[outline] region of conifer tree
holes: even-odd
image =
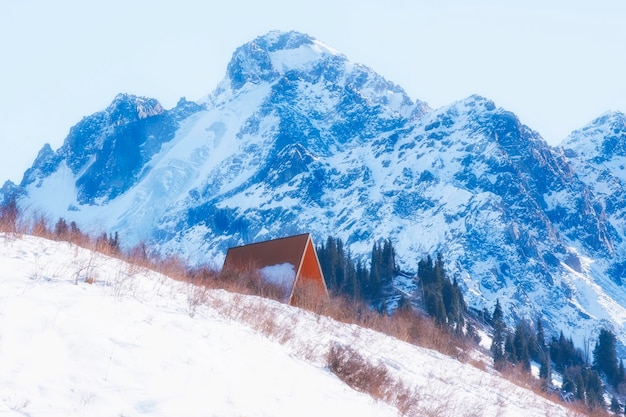
[[[55,223],[54,233],[57,239],[62,239],[66,237],[67,237],[68,231],[69,229],[67,224],[64,218],[60,217],[62,218],[59,218],[56,224]]]
[[[15,195],[10,196],[0,207],[0,231],[8,232],[13,233],[17,231],[17,221],[19,214],[19,210],[17,205],[17,201]]]
[[[509,334],[506,335],[505,344],[505,358],[509,363],[514,364],[517,362],[516,357],[517,359],[517,354],[513,335],[509,333]]]
[[[338,247],[336,238],[328,237],[325,245],[321,245],[317,249],[318,258],[322,269],[327,286],[330,292],[336,295],[343,293],[342,283],[337,279],[337,267],[340,261]]]
[[[446,323],[447,317],[445,307],[443,300],[443,281],[441,278],[441,271],[436,270],[431,257],[429,255],[426,259],[422,259],[418,264],[418,275],[422,288],[423,300],[426,311],[438,324],[442,325]]]
[[[552,379],[551,363],[549,353],[549,351],[545,351],[540,360],[540,366],[539,375],[541,380],[545,381],[545,385],[550,384]]]
[[[363,285],[369,281],[369,272],[364,262],[363,263],[360,259],[357,263],[356,267],[355,282],[356,280],[354,291],[354,299],[363,299]]]
[[[584,380],[585,390],[585,395],[584,399],[589,408],[593,410],[594,409],[605,406],[604,401],[604,389],[599,374],[595,370],[585,367],[582,371],[582,379]]]
[[[81,239],[82,235],[82,233],[79,228],[75,221],[71,221],[69,228],[70,238],[71,241],[77,241]]]
[[[364,289],[364,294],[367,299],[372,300],[378,298],[383,294],[381,290],[382,284],[381,268],[382,262],[382,250],[376,241],[372,249],[371,255],[369,280],[368,284]]]
[[[575,378],[576,374],[573,372],[575,368],[568,368],[563,374],[562,379],[563,377],[562,387],[563,391],[568,392],[575,394],[576,394],[576,383]]]
[[[352,300],[359,300],[360,295],[359,284],[357,274],[356,267],[349,251],[343,253],[343,263],[344,267],[343,276],[345,292]]]
[[[521,321],[517,323],[515,331],[513,338],[513,342],[515,349],[515,362],[521,364],[523,369],[530,372],[530,356],[528,346],[529,337],[529,333],[525,329],[525,327]]]
[[[109,246],[112,252],[115,253],[119,253],[120,251],[120,246],[119,235],[117,231],[113,235],[109,235]]]
[[[536,351],[538,355],[532,358],[540,362],[544,356],[546,352],[545,333],[541,319],[537,319],[537,324],[535,341]]]
[[[338,288],[339,288],[342,293],[349,294],[350,290],[346,285],[346,280],[345,271],[346,267],[345,263],[346,263],[342,239],[337,239],[336,242],[334,264],[333,263],[334,272]]]
[[[502,369],[506,361],[505,352],[504,350],[507,336],[507,329],[502,309],[498,299],[492,315],[493,336],[491,349],[496,369]]]
[[[616,337],[609,329],[601,329],[597,342],[593,351],[593,364],[595,369],[606,376],[608,381],[612,386],[617,387],[622,381],[620,378],[620,372],[617,358],[616,347]]]
[[[567,340],[561,330],[558,340],[554,338],[550,346],[550,355],[554,363],[556,371],[563,372],[566,368],[574,366],[580,366],[584,364],[583,356],[580,350],[576,349],[571,337]]]
[[[392,279],[396,272],[395,251],[391,242],[388,238],[383,243],[381,250],[380,257],[381,266],[380,264],[380,270],[382,281],[387,284]]]
[[[355,262],[352,257],[349,250],[345,249],[343,242],[339,239],[328,237],[325,245],[317,246],[317,252],[320,263],[329,291],[336,295],[342,295],[354,300],[370,302],[381,299],[384,285],[389,282],[393,276],[393,269],[384,266],[394,263],[394,251],[389,240],[383,246],[375,242],[370,259],[371,268],[368,272],[366,264],[360,259]],[[383,257],[383,252],[387,252],[387,258]]]

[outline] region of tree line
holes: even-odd
[[[443,257],[439,252],[435,261],[429,256],[419,261],[417,277],[421,290],[422,300],[426,313],[435,319],[436,324],[447,325],[458,334],[462,333],[466,323],[465,318],[467,311],[467,306],[464,299],[456,278],[451,281],[447,275],[445,270]]]
[[[48,238],[61,241],[66,241],[85,246],[87,242],[93,241],[95,250],[109,254],[116,255],[121,255],[121,244],[118,232],[108,234],[105,232],[93,239],[89,234],[82,232],[75,220],[68,223],[65,218],[59,217],[52,227],[44,216],[40,216],[33,218],[28,227],[20,223],[20,213],[15,196],[11,196],[0,205],[0,231],[10,233],[22,232],[26,230],[36,236]]]
[[[386,240],[381,243],[374,243],[370,256],[369,268],[366,262],[361,259],[355,260],[348,249],[346,249],[342,240],[332,237],[328,237],[326,242],[316,248],[318,257],[329,291],[334,295],[343,296],[354,301],[361,301],[371,304],[377,304],[379,309],[383,308],[384,303],[383,298],[386,288],[390,287],[393,278],[397,271],[395,259],[395,251],[390,240]]]
[[[395,250],[390,239],[374,243],[367,260],[353,258],[349,249],[346,249],[341,239],[328,237],[325,243],[317,247],[318,258],[329,290],[334,296],[342,296],[354,301],[365,303],[382,313],[388,313],[387,299],[392,291],[393,278],[402,273],[396,263]],[[444,256],[438,253],[435,260],[428,256],[417,261],[417,274],[413,277],[419,289],[417,297],[413,297],[414,307],[420,308],[439,325],[448,328],[460,336],[470,335],[473,339],[477,337],[472,324],[466,321],[467,307],[460,288],[456,279],[450,280],[445,270]],[[411,297],[405,294],[400,299],[397,309],[411,308]]]
[[[621,406],[617,398],[626,394],[626,379],[623,362],[618,360],[616,347],[617,341],[615,334],[610,330],[605,328],[601,329],[593,350],[591,363],[589,363],[589,353],[575,347],[572,337],[566,338],[563,332],[547,341],[541,319],[538,319],[535,326],[525,320],[518,320],[513,331],[505,323],[503,309],[498,299],[492,314],[485,317],[493,330],[491,350],[495,368],[501,370],[509,366],[518,366],[528,373],[531,369],[531,360],[540,365],[539,374],[543,388],[547,390],[556,390],[552,383],[552,371],[556,371],[562,375],[561,397],[567,401],[581,401],[591,410],[605,407],[603,378],[614,394],[611,407],[612,411],[621,411]]]

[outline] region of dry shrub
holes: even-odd
[[[39,237],[46,238],[50,238],[51,234],[48,227],[48,221],[45,216],[41,215],[37,215],[37,216],[33,218],[31,231],[32,235]]]
[[[484,406],[480,404],[461,404],[454,401],[454,392],[428,392],[428,387],[420,390],[406,386],[401,379],[393,377],[383,364],[375,365],[368,361],[355,350],[339,343],[333,343],[328,353],[327,360],[327,365],[330,370],[345,383],[354,389],[368,394],[377,399],[397,408],[402,416],[418,416],[435,417],[456,415],[470,417],[484,416]]]
[[[301,308],[317,313],[319,313],[327,302],[329,298],[327,291],[316,281],[309,280],[303,277],[301,277],[292,295],[293,300],[293,304]]]
[[[177,256],[167,256],[167,257],[155,259],[153,262],[153,269],[162,274],[169,277],[175,280],[182,281],[188,281],[188,273],[189,268],[186,262],[181,258]]]
[[[187,287],[187,299],[188,313],[190,317],[194,317],[199,307],[207,304],[209,298],[208,295],[208,290],[206,286],[189,283]]]
[[[284,302],[288,300],[289,295],[283,287],[266,282],[262,277],[258,269],[252,266],[235,270],[229,270],[223,271],[214,278],[217,286],[228,291],[233,292],[250,295],[255,295],[274,300]]]
[[[342,323],[353,324],[357,322],[357,309],[355,303],[343,297],[332,297],[319,304],[317,313],[324,316],[330,317],[337,321]]]
[[[487,370],[487,365],[485,361],[478,359],[471,359],[468,363],[475,368],[486,372]]]
[[[356,350],[338,343],[333,343],[328,353],[327,364],[331,372],[353,389],[366,393],[377,399],[396,407],[402,415],[423,415],[424,409],[421,405],[422,397],[417,391],[407,387],[399,380],[390,375],[385,365],[374,365],[361,356]]]
[[[338,321],[357,325],[374,330],[415,345],[433,349],[461,360],[467,359],[467,353],[473,346],[461,337],[456,335],[448,329],[438,325],[430,318],[411,308],[403,308],[398,310],[392,315],[386,315],[378,313],[362,303],[355,302],[338,297],[332,297],[319,313],[333,318]]]
[[[145,242],[141,241],[133,247],[128,250],[125,255],[125,260],[130,263],[134,265],[140,266],[146,268],[152,268],[154,265],[150,258],[150,255],[148,247]]]
[[[346,346],[337,343],[333,343],[328,354],[328,366],[331,372],[332,372],[353,389],[370,394],[377,399],[383,399],[386,391],[392,380],[386,368],[380,365],[373,365],[367,361],[356,351]]]

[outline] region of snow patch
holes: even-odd
[[[296,277],[296,273],[294,265],[287,263],[275,265],[263,267],[260,271],[261,275],[268,283],[279,286],[284,289],[290,289],[293,285]]]

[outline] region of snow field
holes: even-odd
[[[373,363],[385,365],[392,376],[413,389],[420,402],[420,415],[503,416],[568,416],[566,409],[488,372],[428,349],[420,348],[369,330],[257,297],[213,290],[197,293],[191,286],[72,245],[27,236],[16,238],[0,234],[0,414],[10,416],[117,416],[194,416],[397,416],[398,412],[389,405],[349,388],[327,369],[326,356],[331,343],[345,344]],[[193,304],[201,294],[203,303]]]

